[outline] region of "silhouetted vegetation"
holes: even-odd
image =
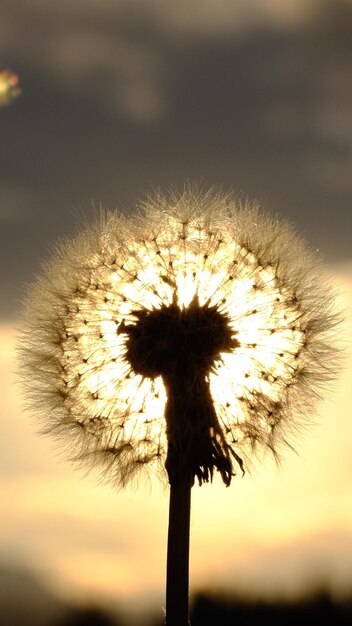
[[[315,625],[327,621],[334,626],[350,626],[352,622],[352,586],[351,594],[343,600],[338,601],[325,589],[318,590],[298,600],[287,601],[251,600],[240,596],[205,591],[194,595],[191,599],[191,626],[243,626],[262,625],[268,623],[272,626]],[[34,574],[29,571],[3,565],[0,569],[0,626],[129,626],[134,623],[131,615],[121,616],[117,610],[100,603],[96,603],[84,606],[75,606],[56,597]],[[140,626],[164,626],[164,616],[159,612],[152,620],[149,615],[145,622],[139,621]]]
[[[343,600],[335,600],[327,590],[320,590],[302,599],[289,601],[251,600],[238,596],[207,592],[198,593],[191,600],[191,626],[247,626],[269,624],[273,626],[320,625],[326,621],[334,626],[350,626],[352,622],[352,593]],[[83,606],[74,606],[59,600],[34,577],[28,572],[3,567],[0,571],[0,626],[131,626],[133,619],[127,613],[124,618],[115,610],[102,604]],[[148,616],[145,621],[138,621],[139,626],[164,626],[165,619],[161,612],[152,619]]]
[[[113,617],[98,607],[89,607],[85,608],[78,608],[72,609],[69,613],[57,626],[120,626],[121,624],[120,620],[117,621],[116,617]]]
[[[347,600],[339,602],[334,600],[329,593],[322,591],[305,599],[289,602],[251,601],[238,598],[232,598],[202,594],[197,595],[194,599],[191,614],[191,620],[192,626],[212,626],[216,625],[227,626],[247,626],[255,624],[270,624],[270,626],[282,625],[289,626],[298,624],[305,625],[320,624],[326,621],[335,626],[346,626],[352,624],[352,597]]]

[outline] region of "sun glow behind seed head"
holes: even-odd
[[[317,379],[317,357],[329,352],[329,343],[324,341],[324,332],[332,326],[327,299],[318,298],[310,265],[311,259],[298,239],[286,225],[274,223],[254,210],[209,206],[193,198],[194,208],[184,207],[181,199],[176,207],[160,210],[158,204],[147,207],[146,214],[128,219],[109,213],[103,221],[59,250],[58,257],[48,269],[28,307],[34,332],[47,351],[47,364],[52,375],[39,383],[53,409],[48,431],[75,431],[81,446],[75,449],[76,456],[109,457],[109,467],[115,466],[117,480],[124,483],[142,464],[165,461],[167,445],[164,414],[167,395],[161,376],[147,377],[135,372],[126,359],[126,337],[120,328],[137,324],[139,311],[153,311],[176,304],[180,310],[187,310],[196,297],[200,307],[212,306],[227,318],[231,333],[236,340],[236,347],[220,354],[208,375],[214,407],[226,441],[248,455],[253,446],[269,447],[274,453],[284,425],[290,428],[291,408],[299,399],[306,378]],[[29,357],[29,368],[40,380],[43,364],[38,352]],[[329,377],[324,366],[318,375],[322,380]],[[46,304],[42,311],[39,305],[44,297]]]
[[[179,307],[186,309],[196,295],[201,305],[208,302],[219,307],[229,315],[233,332],[241,344],[233,354],[224,354],[211,377],[211,390],[218,410],[237,403],[237,421],[242,424],[247,417],[238,400],[245,394],[246,399],[258,392],[274,400],[278,397],[283,378],[291,377],[291,368],[299,366],[296,354],[302,344],[304,335],[298,321],[294,331],[292,325],[299,313],[294,307],[282,307],[281,294],[276,284],[273,268],[258,268],[257,259],[252,255],[239,271],[234,266],[234,276],[228,274],[228,265],[238,266],[237,256],[245,258],[244,251],[231,242],[218,242],[212,253],[211,263],[197,248],[199,230],[190,234],[189,239],[192,245],[187,249],[187,236],[182,245],[171,247],[172,271],[169,260],[170,252],[168,242],[134,243],[129,261],[118,271],[112,272],[109,287],[110,296],[102,304],[100,290],[93,287],[90,294],[88,307],[84,304],[85,324],[76,325],[73,321],[69,331],[79,339],[68,348],[66,359],[71,362],[76,359],[76,343],[81,345],[84,365],[78,390],[87,399],[82,414],[89,412],[92,396],[96,401],[96,407],[100,415],[112,405],[117,413],[126,410],[126,404],[132,413],[139,412],[132,428],[128,422],[123,425],[131,437],[134,429],[138,438],[143,424],[158,420],[162,422],[166,397],[163,382],[159,380],[155,392],[155,382],[130,373],[124,386],[124,393],[116,392],[116,382],[126,378],[125,342],[116,332],[116,325],[127,318],[133,322],[136,308],[151,310],[162,303],[171,304],[175,292]],[[163,423],[151,429],[150,435],[160,437]],[[177,235],[177,224],[168,224],[168,232]],[[273,381],[280,378],[281,383],[276,390]],[[74,302],[80,310],[80,297]],[[78,357],[78,367],[83,369]],[[94,333],[89,332],[94,324]],[[204,246],[204,236],[200,242]]]

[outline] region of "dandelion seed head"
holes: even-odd
[[[59,245],[53,257],[29,292],[26,305],[26,320],[20,346],[23,377],[30,408],[39,415],[45,432],[64,437],[72,458],[103,468],[103,475],[117,486],[126,484],[143,467],[166,467],[170,482],[186,464],[201,484],[211,479],[216,469],[228,485],[235,466],[247,467],[254,451],[268,450],[277,456],[281,443],[289,441],[292,434],[310,418],[321,386],[335,376],[336,364],[333,330],[338,320],[333,312],[333,292],[324,280],[321,265],[289,225],[263,214],[257,206],[239,203],[230,196],[211,192],[203,194],[187,189],[183,194],[155,195],[131,216],[109,211],[75,238]]]

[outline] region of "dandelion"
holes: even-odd
[[[269,450],[277,459],[282,442],[291,445],[293,432],[309,420],[321,387],[334,376],[336,358],[331,334],[337,320],[333,310],[333,294],[323,278],[320,264],[289,225],[264,215],[257,206],[237,203],[231,196],[211,192],[201,194],[189,188],[183,194],[155,195],[131,216],[108,212],[74,239],[58,245],[52,260],[47,263],[36,283],[30,288],[26,306],[26,321],[21,340],[21,362],[29,406],[41,415],[44,431],[65,439],[71,458],[101,469],[102,475],[116,486],[123,486],[146,468],[154,468],[166,473],[170,487],[170,506],[166,603],[168,626],[188,624],[188,559],[191,486],[211,482],[216,471],[228,487],[236,472],[243,474],[255,452]]]
[[[17,74],[8,69],[0,71],[0,107],[5,106],[11,103],[14,99],[20,95],[21,91],[19,84],[19,78]]]

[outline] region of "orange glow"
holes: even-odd
[[[344,593],[350,590],[352,582],[348,565],[352,558],[352,519],[350,443],[352,439],[352,421],[350,417],[350,389],[352,357],[334,394],[322,407],[318,424],[307,433],[298,456],[289,453],[281,469],[277,469],[271,460],[256,466],[252,474],[236,480],[229,490],[216,478],[213,486],[193,487],[192,521],[191,579],[194,590],[206,585],[249,594],[292,595],[304,588],[311,578],[329,585],[333,592]],[[52,585],[66,593],[79,596],[89,592],[129,600],[131,604],[154,592],[163,603],[168,495],[155,480],[136,489],[115,494],[109,487],[95,487],[94,476],[84,479],[69,466],[56,460],[49,440],[38,437],[32,422],[21,412],[17,389],[13,381],[15,331],[3,325],[0,330],[0,371],[2,383],[1,460],[0,488],[3,495],[0,505],[0,556],[28,563],[40,574],[49,572]],[[340,274],[339,286],[348,319],[352,310],[352,267]],[[351,327],[346,324],[346,345],[352,346]]]

